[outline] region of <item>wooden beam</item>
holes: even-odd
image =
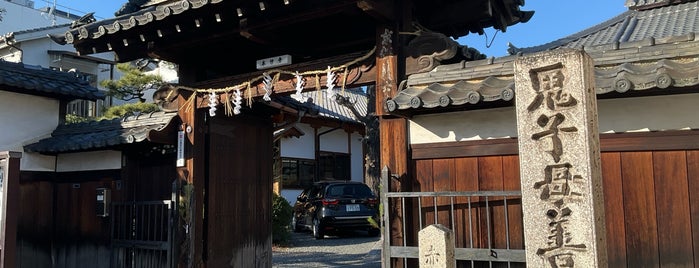
[[[395,14],[393,11],[394,7],[389,4],[385,1],[363,0],[357,2],[357,6],[365,12],[378,20],[385,22],[391,21],[395,19]]]
[[[248,19],[244,18],[239,21],[240,29],[239,31],[241,36],[245,37],[245,38],[257,43],[261,44],[266,45],[270,44],[270,42],[266,40],[256,36],[251,33],[248,26]]]
[[[351,82],[346,85],[346,87],[354,87],[370,83],[374,80],[371,76],[375,75],[376,71],[374,67],[364,65],[359,67],[351,68],[348,74],[348,78],[347,80]],[[295,78],[291,77],[281,77],[273,86],[274,94],[283,94],[295,91]],[[324,74],[317,77],[321,84],[317,85],[315,76],[308,76],[305,81],[304,91],[314,91],[319,87],[325,87],[325,82],[327,78]],[[193,107],[200,108],[204,108],[208,107],[208,95],[201,94],[197,94]],[[251,86],[252,94],[252,98],[258,98],[264,95],[265,93],[262,82],[260,81]],[[232,92],[224,92],[219,95],[220,102],[230,101]],[[161,98],[167,95],[167,92],[155,93]],[[235,81],[229,82],[229,86],[235,85],[243,81]],[[168,107],[176,107],[172,104],[164,104]],[[244,98],[248,97],[247,93],[243,92]]]

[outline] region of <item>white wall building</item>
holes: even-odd
[[[104,53],[88,56],[79,56],[71,45],[61,45],[51,40],[47,35],[62,34],[68,30],[71,23],[82,15],[64,7],[57,9],[50,7],[36,9],[34,1],[25,0],[0,1],[0,8],[6,9],[0,27],[0,57],[3,61],[19,63],[30,69],[37,70],[44,68],[67,72],[75,72],[77,76],[89,82],[86,86],[97,87],[100,80],[115,79],[114,60],[113,53]],[[62,119],[60,113],[63,104],[67,107],[65,112],[86,116],[97,116],[101,114],[101,107],[105,104],[103,100],[87,100],[79,99],[68,102],[64,99],[54,98],[18,91],[6,91],[0,88],[0,111],[4,115],[0,122],[9,127],[0,136],[0,150],[6,150],[23,152],[23,146],[49,136]],[[44,171],[101,169],[105,166],[120,168],[121,158],[118,153],[108,151],[92,153],[99,154],[87,161],[85,157],[75,160],[68,155],[50,156],[33,153],[24,153],[21,162],[21,169],[29,171]],[[111,102],[107,98],[106,105]]]
[[[0,133],[0,151],[9,151],[24,152],[23,146],[49,136],[62,119],[61,106],[76,98],[89,99],[93,100],[103,95],[87,83],[70,74],[31,65],[25,65],[20,63],[0,62],[2,83],[0,83],[0,115],[0,124],[6,127]],[[20,169],[34,171],[55,171],[58,159],[54,156],[44,155],[33,153],[24,153],[21,159]],[[94,157],[102,161],[108,158]]]
[[[301,191],[316,181],[325,180],[347,180],[364,182],[364,148],[363,144],[364,126],[354,114],[347,108],[339,105],[333,100],[327,97],[326,92],[305,92],[303,96],[317,99],[314,108],[318,109],[318,115],[306,117],[310,120],[304,120],[294,125],[296,135],[286,135],[280,139],[280,145],[282,168],[282,188],[281,195],[293,205]],[[366,116],[367,102],[366,96],[361,89],[348,90],[343,94],[352,100],[356,100],[355,106],[362,117]]]
[[[0,33],[4,34],[11,32],[24,30],[66,24],[70,24],[74,19],[81,17],[76,15],[66,16],[60,16],[65,13],[56,12],[50,13],[50,10],[40,10],[35,8],[36,2],[29,0],[12,0],[8,1],[0,1],[0,8],[4,8],[6,12],[3,15],[2,23],[0,23]]]

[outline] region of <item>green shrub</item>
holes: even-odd
[[[288,243],[290,239],[290,231],[289,227],[292,217],[292,208],[286,199],[280,196],[273,192],[272,211],[272,235],[273,243],[279,245],[283,245]]]
[[[65,123],[66,124],[72,124],[86,122],[92,120],[91,118],[83,117],[77,115],[71,114],[66,114]]]
[[[147,113],[156,112],[160,110],[159,106],[153,103],[126,103],[126,104],[115,106],[109,107],[104,113],[101,119],[109,119],[118,118],[130,115],[136,113]]]

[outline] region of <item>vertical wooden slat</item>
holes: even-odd
[[[433,162],[433,181],[434,185],[432,189],[436,192],[445,191],[454,191],[454,184],[455,172],[454,159],[435,159]],[[438,209],[437,213],[438,223],[450,228],[454,228],[451,226],[450,207],[450,197],[442,197],[437,199],[437,203]]]
[[[489,197],[487,203],[489,209],[481,209],[480,217],[482,217],[479,224],[483,225],[482,230],[486,231],[490,230],[490,237],[486,232],[480,236],[484,246],[490,246],[494,248],[504,248],[506,245],[505,234],[506,232],[504,224],[504,210],[502,201],[503,197]],[[488,156],[479,158],[479,183],[481,191],[503,191],[503,181],[502,156]],[[481,198],[481,204],[486,205],[484,198]],[[488,222],[486,217],[490,216],[490,225],[487,226]]]
[[[605,207],[605,213],[607,233],[607,247],[609,267],[627,267],[626,257],[625,222],[621,162],[620,153],[616,152],[606,152],[601,154],[601,161]]]
[[[699,264],[699,150],[693,150],[691,151],[687,151],[687,157],[688,187],[690,207],[690,214],[692,229],[692,233],[691,235],[694,261],[695,265]]]
[[[624,202],[624,212],[626,219],[625,223],[626,233],[627,255],[632,258],[629,258],[628,267],[659,267],[657,223],[652,158],[652,153],[648,152],[625,152],[621,154],[622,177]]]
[[[510,248],[515,249],[524,249],[523,218],[521,200],[520,196],[516,198],[508,198],[507,202],[508,202],[507,212],[509,233]],[[514,155],[512,156],[503,156],[503,190],[508,191],[520,191],[521,187],[520,183],[519,160],[518,156]]]
[[[416,174],[418,177],[416,181],[420,188],[419,191],[426,192],[434,191],[434,180],[433,176],[434,170],[433,168],[434,160],[421,160],[416,162]],[[415,225],[414,231],[417,231],[429,225],[434,223],[434,211],[433,207],[434,203],[432,198],[420,198],[420,206],[416,211],[421,211],[421,215],[417,215],[414,217]],[[421,216],[422,223],[419,218],[416,218],[417,216]],[[418,203],[414,204],[418,206]],[[409,211],[405,212],[409,214]]]
[[[655,182],[655,189],[658,223],[658,231],[659,255],[661,266],[666,265],[684,267],[694,267],[692,243],[687,237],[692,231],[689,213],[689,197],[687,177],[687,166],[686,153],[682,151],[653,152],[653,162]]]
[[[458,209],[455,215],[458,219],[455,224],[456,240],[457,247],[478,247],[471,244],[471,237],[474,237],[474,243],[476,242],[475,238],[478,237],[478,227],[477,223],[478,217],[477,209],[472,208],[469,212],[468,205],[469,198],[463,197],[459,197],[455,199]],[[479,187],[478,184],[478,158],[471,157],[469,158],[459,158],[455,160],[456,178],[456,191],[477,191]],[[474,202],[473,197],[470,202]],[[471,217],[469,220],[469,214]]]
[[[490,215],[491,248],[507,248],[508,240],[507,236],[508,232],[508,226],[505,225],[506,221],[504,202],[503,196],[489,197]],[[484,158],[486,165],[480,167],[483,176],[482,180],[490,182],[485,184],[486,190],[496,191],[500,191],[504,190],[504,179],[503,156],[489,156]],[[507,263],[493,262],[492,267],[507,267]]]

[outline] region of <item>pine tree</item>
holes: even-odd
[[[128,63],[117,64],[117,69],[123,74],[121,78],[117,80],[104,80],[100,82],[100,85],[108,89],[107,95],[126,101],[137,99],[141,102],[145,102],[144,91],[151,89],[156,89],[165,83],[160,75],[145,74],[136,67]]]

